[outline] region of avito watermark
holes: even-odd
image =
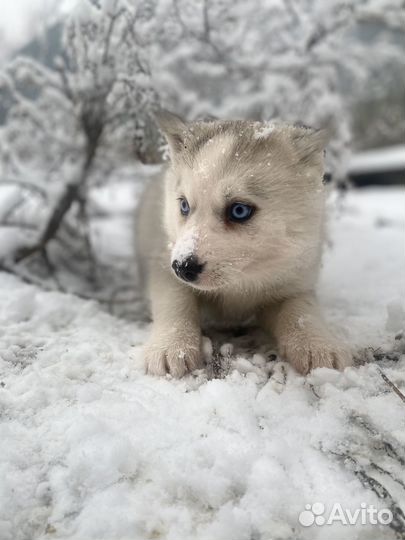
[[[323,503],[317,502],[312,504],[306,504],[305,509],[300,514],[298,519],[300,524],[305,527],[309,527],[313,525],[319,526],[330,525],[334,523],[340,523],[343,525],[354,525],[359,524],[364,525],[368,524],[375,525],[387,525],[391,523],[393,519],[393,514],[389,508],[378,509],[374,506],[361,503],[360,508],[353,510],[344,507],[339,503],[334,503],[329,513],[326,513],[326,508]]]

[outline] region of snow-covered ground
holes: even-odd
[[[347,369],[344,374],[321,368],[307,377],[298,376],[287,364],[275,361],[269,348],[252,345],[249,335],[232,339],[233,345],[214,344],[213,356],[206,342],[207,368],[180,380],[150,378],[143,373],[142,348],[149,327],[108,316],[96,303],[60,293],[44,292],[7,274],[0,274],[0,540],[68,539],[93,540],[282,540],[304,539],[317,540],[374,540],[405,538],[405,404],[382,377],[380,370],[405,393],[405,346],[399,334],[405,323],[404,190],[384,190],[351,192],[344,203],[334,207],[330,238],[334,246],[326,251],[320,294],[328,318],[353,346],[359,360],[373,360],[373,351],[377,361]],[[363,512],[356,525],[323,524],[333,507],[340,504],[345,520],[346,510]],[[370,524],[370,505],[393,512],[392,525]],[[305,505],[317,503],[317,523],[306,527],[314,518]]]

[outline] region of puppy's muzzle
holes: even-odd
[[[205,263],[200,264],[195,256],[190,256],[185,259],[181,261],[173,260],[172,267],[177,276],[181,279],[187,282],[193,282],[197,280],[199,275],[204,270]]]

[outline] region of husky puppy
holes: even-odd
[[[204,313],[212,320],[239,322],[252,318],[276,339],[280,356],[290,362],[302,375],[317,367],[342,369],[351,363],[351,354],[331,333],[321,315],[314,291],[320,267],[325,217],[325,194],[323,179],[324,132],[282,124],[271,125],[248,121],[217,121],[188,123],[164,110],[156,116],[170,148],[170,164],[163,178],[150,183],[140,202],[137,221],[137,250],[141,277],[149,294],[153,323],[152,331],[145,353],[147,372],[154,375],[170,374],[179,377],[201,366],[201,318]]]

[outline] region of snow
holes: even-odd
[[[381,377],[380,368],[404,393],[405,387],[405,343],[396,335],[404,320],[404,190],[392,189],[350,192],[345,201],[334,205],[330,235],[334,247],[327,249],[319,294],[327,316],[363,359],[371,357],[363,348],[380,346],[382,351],[392,351],[391,357],[348,369],[343,373],[320,368],[307,377],[298,376],[286,363],[274,361],[270,347],[252,345],[250,336],[204,338],[204,355],[210,366],[180,380],[145,376],[141,349],[149,330],[148,326],[111,317],[97,303],[56,292],[45,292],[4,273],[0,275],[0,539],[139,540],[242,540],[261,539],[362,540],[399,538],[391,527],[366,524],[301,527],[297,519],[307,504],[323,503],[329,511],[335,502],[354,512],[363,504],[394,509],[394,517],[402,518],[393,501],[405,512],[405,495],[403,466],[405,438],[405,405]],[[378,480],[392,496],[381,500],[361,483],[360,471]],[[215,361],[228,369],[216,372]]]
[[[259,128],[255,131],[254,136],[255,139],[261,139],[266,138],[273,132],[275,128],[275,124],[271,123],[265,123]]]
[[[177,240],[172,250],[171,257],[171,262],[178,261],[180,264],[193,254],[198,240],[198,233],[195,227],[191,227]]]
[[[377,149],[368,150],[351,156],[348,169],[349,174],[355,174],[375,172],[385,172],[395,170],[403,170],[405,176],[405,145],[395,145],[390,147]]]

